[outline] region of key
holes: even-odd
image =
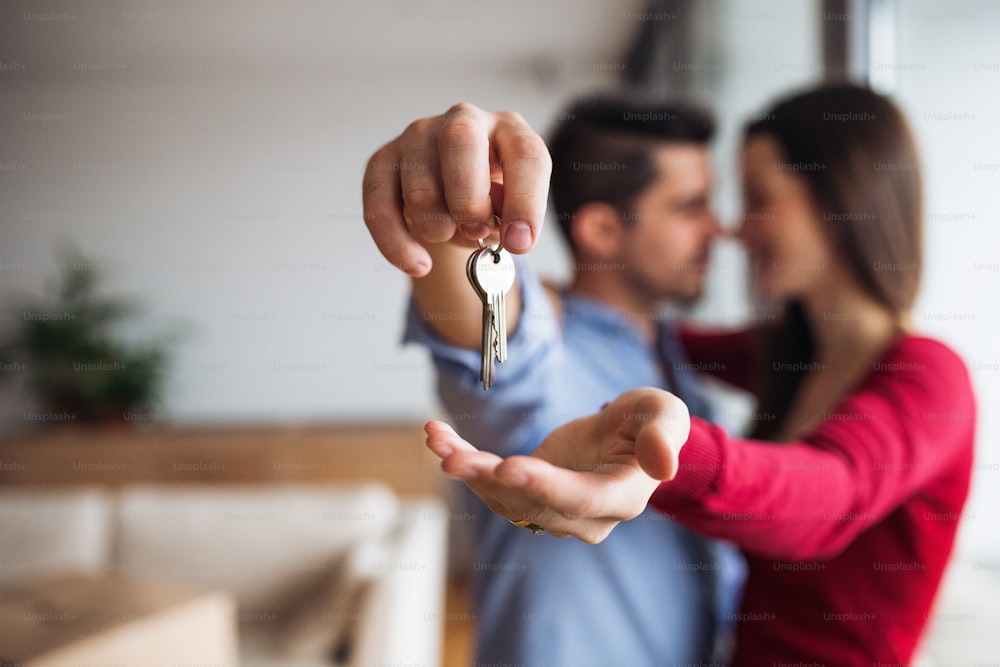
[[[484,316],[483,320],[484,332],[483,338],[485,367],[484,390],[488,390],[491,385],[495,368],[494,362],[503,363],[507,358],[506,311],[505,295],[513,285],[515,277],[515,266],[510,254],[498,245],[495,249],[489,246],[485,246],[474,253],[468,265],[474,284],[484,304]],[[489,332],[485,330],[488,322],[490,323]]]
[[[493,373],[495,369],[494,340],[495,331],[494,316],[491,301],[480,285],[476,276],[475,267],[480,256],[487,246],[482,246],[470,255],[466,268],[467,277],[483,304],[481,355],[482,353],[480,379],[483,384],[484,390],[488,390],[492,384]]]
[[[515,268],[513,260],[508,252],[499,246],[491,252],[491,261],[478,260],[477,265],[477,275],[486,270],[488,277],[488,281],[480,280],[481,286],[487,294],[491,302],[496,339],[496,360],[501,363],[507,361],[506,308],[506,294],[513,286],[515,275]]]
[[[495,348],[496,338],[495,314],[488,300],[484,300],[483,310],[482,337],[481,349],[482,353],[482,362],[480,379],[483,383],[484,391],[488,390],[492,385],[495,372]]]

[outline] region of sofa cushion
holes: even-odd
[[[89,488],[43,489],[0,488],[0,589],[11,587],[35,578],[65,571],[95,573],[104,570],[109,556],[109,551],[112,509],[109,496],[101,490]]]
[[[119,565],[126,572],[182,581],[230,591],[238,601],[240,632],[271,631],[282,622],[292,600],[302,596],[321,581],[331,563],[358,541],[378,540],[389,531],[397,520],[398,504],[394,493],[384,485],[372,483],[353,486],[306,487],[133,487],[122,490],[116,552]]]
[[[331,567],[322,580],[283,614],[276,633],[274,647],[278,655],[295,658],[327,661],[344,653],[360,619],[359,607],[367,588],[378,573],[371,567],[371,563],[384,562],[389,555],[389,545],[383,541],[365,540],[352,545]]]

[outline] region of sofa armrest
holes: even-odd
[[[441,664],[442,653],[445,588],[446,584],[448,508],[442,500],[430,497],[418,497],[402,503],[399,525],[390,538],[389,547],[370,565],[376,575],[360,603],[358,614],[360,621],[355,631],[348,660],[349,667],[364,667],[374,665],[418,665],[433,667]]]
[[[112,527],[112,501],[107,493],[97,488],[82,487],[51,490],[12,488],[0,489],[0,590],[24,584],[34,579],[70,571],[95,574],[105,570],[109,559]]]

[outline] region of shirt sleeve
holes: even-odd
[[[876,370],[860,390],[844,400],[809,436],[798,442],[778,444],[729,437],[722,429],[693,418],[691,434],[680,455],[680,470],[676,480],[660,485],[650,503],[701,533],[732,540],[743,548],[763,556],[791,560],[833,558],[858,535],[880,521],[930,481],[948,474],[967,474],[971,464],[975,406],[967,371],[960,359],[943,345],[926,339],[919,340],[920,354],[875,364]]]
[[[743,329],[722,332],[697,330],[684,325],[680,329],[681,342],[694,370],[712,375],[730,384],[747,391],[752,391],[756,384],[757,361],[759,353],[755,340],[755,329]]]
[[[524,258],[514,256],[522,306],[517,328],[509,334],[507,362],[497,364],[493,387],[485,392],[480,381],[481,351],[454,346],[441,339],[428,325],[411,297],[403,342],[421,344],[429,349],[435,366],[438,394],[445,412],[443,416],[462,436],[480,447],[504,456],[530,453],[552,428],[552,419],[542,419],[542,411],[552,411],[553,383],[559,380],[558,368],[564,356],[560,323],[541,283]]]

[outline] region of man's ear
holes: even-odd
[[[624,223],[618,210],[609,204],[598,202],[583,204],[576,212],[571,225],[571,233],[575,247],[583,255],[598,258],[613,258],[619,253],[623,242]]]

